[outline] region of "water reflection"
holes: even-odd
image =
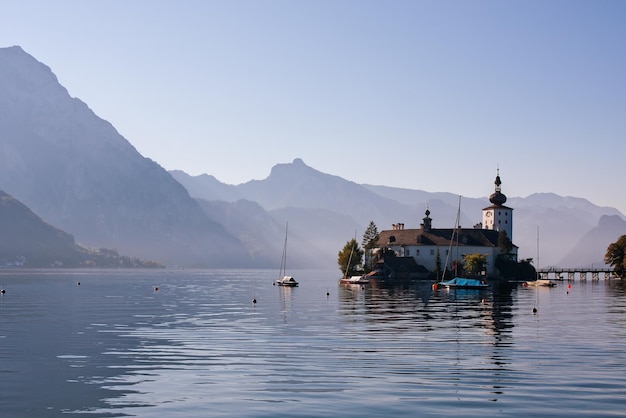
[[[569,292],[563,285],[552,289],[528,289],[504,286],[485,291],[463,290],[433,291],[428,281],[398,286],[341,286],[317,273],[299,273],[301,288],[283,288],[270,285],[274,272],[224,271],[117,276],[109,274],[81,278],[81,286],[66,277],[53,280],[11,283],[9,299],[0,299],[0,356],[7,360],[0,365],[0,407],[11,416],[58,416],[63,412],[101,416],[332,416],[494,416],[607,416],[619,413],[626,395],[626,379],[623,375],[626,301],[622,283],[576,283]],[[537,315],[530,314],[533,306],[540,308]],[[576,368],[567,363],[575,358]],[[250,303],[254,294],[259,303]]]
[[[498,344],[504,334],[510,334],[514,325],[512,321],[512,287],[507,285],[497,286],[489,290],[465,289],[445,289],[433,290],[430,281],[417,281],[411,283],[396,285],[341,285],[339,288],[340,316],[353,320],[355,316],[363,316],[363,321],[384,321],[409,322],[411,326],[423,331],[432,330],[451,320],[455,326],[480,328],[490,330],[489,334],[494,336],[494,344]]]

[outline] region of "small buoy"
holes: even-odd
[[[527,283],[525,282],[523,282],[522,285],[522,287],[527,287]]]
[[[437,290],[438,286],[436,283],[433,283],[432,288],[433,290]]]
[[[484,297],[481,302],[483,303],[481,304],[486,304],[486,300]]]
[[[571,284],[568,284],[567,288],[570,289],[571,289]]]
[[[328,297],[330,293],[329,292],[328,290],[326,293],[327,298]]]
[[[536,307],[533,307],[532,312],[534,314],[538,313],[537,312],[537,311]]]
[[[253,298],[252,302],[254,303],[252,304],[256,304],[257,302],[256,298]]]
[[[271,284],[274,286],[277,284],[274,282]]]
[[[80,286],[81,283],[79,282],[75,283],[78,285],[76,286]]]
[[[156,286],[155,285],[154,290],[155,292],[159,290],[160,289]]]
[[[5,289],[1,289],[0,292],[0,294],[5,294],[6,292],[6,290]]]

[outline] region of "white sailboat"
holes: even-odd
[[[293,287],[298,286],[299,283],[295,280],[293,276],[288,276],[286,273],[287,249],[288,224],[287,222],[286,227],[284,245],[280,269],[279,274],[279,278],[277,279],[275,284],[282,286]]]
[[[348,277],[352,256],[355,248],[354,245],[351,249],[350,255],[348,261],[344,275],[344,277],[340,279],[340,283],[347,284],[369,284],[370,280],[365,274],[359,275],[353,275]],[[356,230],[355,235],[354,241],[356,242]]]
[[[538,276],[536,280],[529,281],[525,282],[527,286],[546,287],[552,287],[556,286],[556,282],[553,281],[549,279],[544,279],[539,277],[539,273],[536,275]],[[537,226],[537,270],[539,267],[539,226]]]
[[[432,287],[436,289],[440,286],[450,289],[486,289],[490,287],[490,285],[481,280],[471,278],[459,277],[458,275],[459,253],[459,240],[461,197],[459,195],[459,201],[456,220],[450,241],[444,272],[447,270],[448,262],[450,258],[453,243],[456,235],[456,256],[455,277],[449,280],[445,281],[443,279],[439,282],[434,284]]]

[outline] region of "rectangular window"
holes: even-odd
[[[430,255],[433,256],[435,255],[435,250],[433,249],[430,250]]]
[[[408,249],[406,249],[406,256],[410,256],[410,250]]]
[[[418,248],[416,251],[416,255],[419,256],[420,255],[420,251]]]

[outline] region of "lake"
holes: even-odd
[[[291,272],[301,284],[296,289],[272,286],[278,272],[266,270],[167,270],[82,270],[0,271],[0,284],[7,292],[0,297],[0,414],[4,417],[48,417],[71,416],[108,417],[136,416],[141,417],[303,417],[454,416],[475,417],[602,417],[623,416],[626,410],[626,293],[620,280],[559,282],[555,288],[502,287],[490,290],[433,290],[428,282],[392,287],[338,285],[339,270],[323,271],[300,270]]]

